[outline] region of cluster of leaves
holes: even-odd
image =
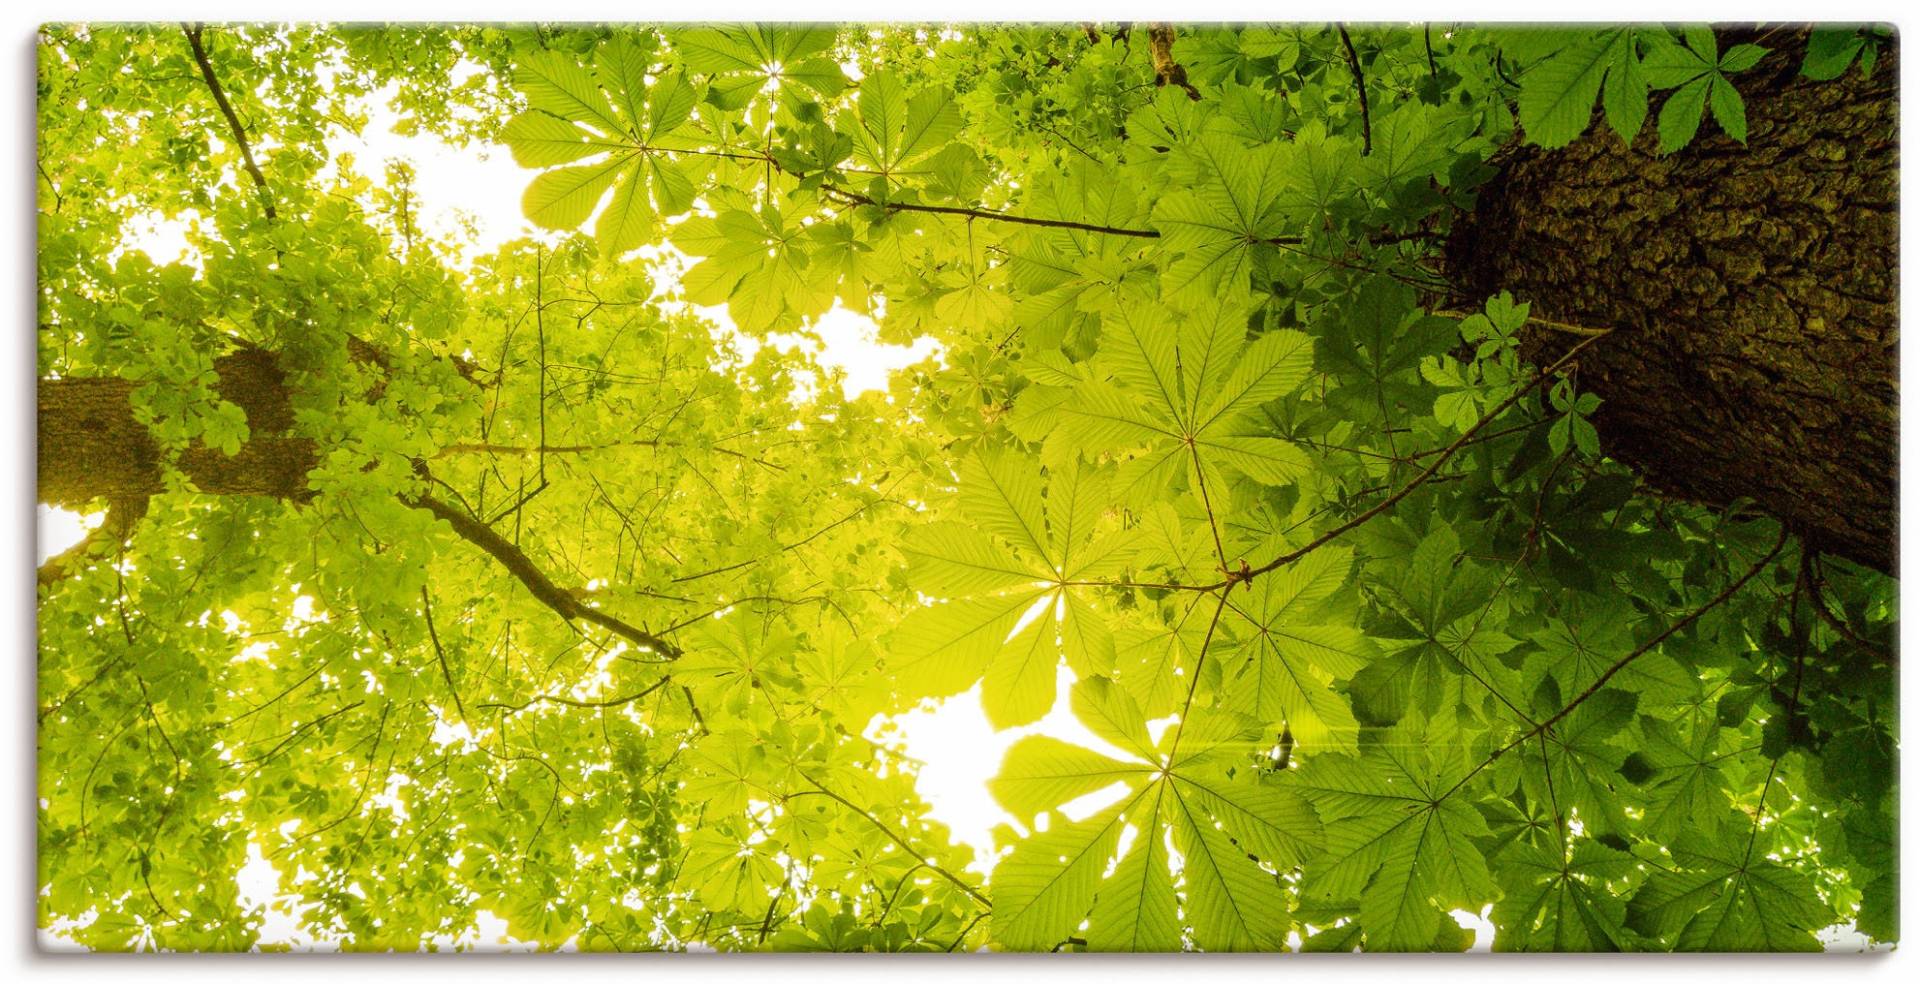
[[[1226,28],[1176,31],[1193,94],[1160,78],[1145,30],[763,27],[211,32],[213,64],[258,123],[265,187],[253,188],[183,39],[160,28],[50,32],[43,57],[42,375],[196,379],[224,349],[253,344],[287,361],[296,432],[322,449],[307,502],[161,495],[130,540],[42,595],[41,923],[94,947],[247,947],[264,913],[232,880],[256,851],[282,878],[273,904],[320,941],[357,948],[466,946],[483,910],[523,940],[584,948],[1418,950],[1469,946],[1453,910],[1490,911],[1500,949],[1811,949],[1834,923],[1893,938],[1891,580],[1803,551],[1767,520],[1661,500],[1600,452],[1574,354],[1546,368],[1520,358],[1528,305],[1502,295],[1466,312],[1433,309],[1432,239],[1489,173],[1482,160],[1517,132],[1546,145],[1579,138],[1597,97],[1623,138],[1644,125],[1651,89],[1671,89],[1656,126],[1668,151],[1691,139],[1705,111],[1740,138],[1738,73],[1776,55],[1708,32]],[[320,119],[355,119],[354,96],[396,79],[419,127],[497,139],[531,169],[525,213],[553,234],[466,263],[411,224],[404,171],[377,185],[330,148]],[[1034,723],[1055,706],[1064,666],[1068,709],[1108,750],[1031,735],[1013,745],[990,789],[1011,817],[984,883],[914,790],[915,764],[884,740],[887,716],[974,689],[995,728]],[[937,339],[943,353],[850,400],[805,349],[746,343],[687,312],[719,304],[746,337],[803,332],[835,303],[874,317],[885,340]],[[140,404],[174,442],[245,440],[196,400]],[[151,213],[190,223],[196,258],[162,267],[138,257],[132,224]],[[1873,47],[1816,35],[1810,73]],[[495,69],[481,84],[433,82],[461,60]],[[347,63],[338,90],[315,94],[311,65]]]
[[[1517,101],[1520,121],[1530,142],[1549,148],[1565,146],[1588,129],[1596,96],[1600,97],[1607,123],[1622,141],[1632,144],[1647,121],[1651,91],[1674,89],[1664,100],[1656,127],[1660,154],[1671,154],[1692,141],[1709,107],[1718,125],[1733,139],[1746,142],[1745,104],[1728,75],[1752,69],[1768,51],[1765,47],[1747,42],[1719,52],[1713,32],[1705,27],[1689,28],[1678,41],[1664,28],[1619,27],[1596,33],[1557,31],[1525,35],[1504,51],[1525,65]]]
[[[1692,142],[1708,112],[1729,137],[1744,144],[1748,138],[1744,100],[1730,76],[1755,68],[1770,49],[1762,44],[1741,42],[1721,51],[1712,29],[1697,25],[1675,34],[1663,27],[1621,26],[1595,31],[1564,29],[1515,32],[1499,49],[1518,64],[1516,106],[1528,142],[1547,148],[1563,147],[1587,132],[1597,96],[1608,126],[1624,143],[1633,144],[1650,114],[1650,93],[1667,90],[1656,124],[1657,152],[1670,155]],[[1858,59],[1863,73],[1871,73],[1885,29],[1823,27],[1812,29],[1800,71],[1811,79],[1835,79]]]

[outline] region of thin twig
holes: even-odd
[[[1523,325],[1535,325],[1562,333],[1585,337],[1593,337],[1609,333],[1611,329],[1596,329],[1572,323],[1532,316],[1528,316],[1524,321]],[[1475,313],[1441,309],[1427,311],[1431,315],[1456,320],[1465,320],[1475,316]]]
[[[492,443],[456,443],[443,446],[434,454],[435,459],[456,454],[530,455],[539,454],[588,454],[633,447],[688,449],[712,452],[737,458],[776,471],[785,471],[787,467],[735,450],[715,445],[699,445],[663,440],[641,439],[608,441],[602,444],[544,445],[515,445]]]
[[[1216,631],[1234,585],[1240,582],[1241,577],[1236,576],[1229,579],[1221,591],[1215,611],[1210,620],[1196,657],[1188,689],[1180,711],[1175,733],[1169,747],[1168,762],[1172,762],[1184,732],[1184,727],[1190,716],[1191,705],[1194,701],[1209,647]]]
[[[891,212],[913,212],[929,214],[950,215],[1039,227],[1077,230],[1133,238],[1161,238],[1159,230],[1116,227],[1070,220],[1033,217],[985,209],[895,202],[882,203],[866,195],[831,185],[822,185],[821,191],[831,197],[840,199],[842,203],[880,207]],[[1296,236],[1287,241],[1296,243],[1301,242]]]
[[[537,703],[548,702],[589,709],[604,709],[621,706],[641,699],[655,692],[672,680],[671,675],[663,675],[660,679],[640,691],[619,697],[602,700],[581,700],[553,694],[541,694],[517,704],[495,702],[483,703],[476,706],[485,709],[502,709],[512,711],[520,711]]]
[[[424,618],[430,641],[435,653],[443,677],[454,702],[462,723],[466,723],[467,716],[462,699],[453,679],[443,646],[439,638],[432,612],[429,590],[423,583],[421,590]]]

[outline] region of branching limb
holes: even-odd
[[[988,209],[891,201],[882,202],[864,194],[831,184],[821,184],[819,192],[837,204],[878,207],[890,212],[905,212],[953,216],[1045,228],[1067,229],[1129,238],[1158,239],[1162,236],[1160,230],[1112,226],[1064,219],[1036,217]],[[1301,248],[1307,240],[1300,236],[1275,236],[1258,240],[1262,244],[1277,247],[1308,259],[1371,272],[1371,268],[1308,252]],[[1427,229],[1411,232],[1383,233],[1367,238],[1370,244],[1379,246],[1438,238],[1437,234]],[[675,151],[679,153],[698,154],[698,151]],[[793,172],[786,171],[790,176],[803,177]]]
[[[424,622],[442,674],[463,724],[467,721],[467,714],[461,696],[452,676],[445,652],[438,635],[432,611],[429,588],[423,584],[421,590]]]
[[[551,445],[516,445],[482,442],[447,444],[435,454],[436,458],[459,454],[483,454],[525,456],[539,454],[588,454],[632,447],[640,447],[701,450],[729,456],[756,464],[771,470],[785,472],[785,467],[745,453],[715,444],[703,445],[692,445],[680,442],[646,439],[630,439],[597,444]]]
[[[1230,576],[1221,589],[1215,610],[1210,620],[1196,656],[1186,694],[1180,710],[1174,736],[1170,744],[1169,759],[1178,750],[1197,690],[1211,643],[1227,605],[1233,587],[1244,579],[1245,575],[1234,574]]]
[[[581,700],[553,694],[541,694],[519,703],[487,702],[476,706],[485,709],[501,709],[511,711],[519,711],[538,703],[547,702],[588,709],[604,709],[623,706],[650,695],[669,683],[672,679],[669,674],[662,677],[638,692],[604,700]]]
[[[881,207],[891,212],[911,212],[957,216],[1039,227],[1077,230],[1133,238],[1161,238],[1159,230],[1118,227],[1069,220],[1032,217],[986,209],[893,202],[882,203],[866,195],[832,185],[821,185],[821,192],[843,204],[849,204]]]
[[[1524,326],[1535,326],[1562,333],[1584,337],[1593,337],[1609,333],[1610,329],[1598,329],[1567,322],[1538,317],[1530,316],[1525,319]],[[1427,311],[1431,315],[1458,321],[1462,321],[1474,316],[1472,313],[1441,309]]]
[[[1604,687],[1607,682],[1635,660],[1730,599],[1743,587],[1766,568],[1783,549],[1787,541],[1787,530],[1783,525],[1774,545],[1740,577],[1707,602],[1673,623],[1666,629],[1611,665],[1590,685],[1560,710],[1534,728],[1535,732],[1544,731],[1561,720]]]
[[[1884,648],[1861,637],[1828,607],[1824,589],[1825,584],[1824,567],[1821,561],[1821,555],[1816,552],[1810,552],[1812,575],[1810,582],[1810,600],[1813,608],[1835,631],[1852,644],[1889,662],[1893,659],[1892,654]]]
[[[1783,525],[1774,545],[1740,577],[1731,583],[1716,596],[1671,624],[1664,630],[1612,664],[1584,690],[1566,703],[1561,709],[1495,751],[1451,788],[1447,795],[1465,785],[1467,781],[1511,750],[1551,728],[1604,688],[1611,679],[1633,662],[1700,618],[1729,600],[1745,585],[1769,566],[1785,546],[1789,534]]]

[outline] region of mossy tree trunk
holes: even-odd
[[[1856,66],[1839,80],[1813,81],[1797,75],[1805,34],[1770,38],[1771,52],[1755,70],[1732,77],[1746,101],[1750,132],[1745,147],[1707,123],[1690,147],[1659,157],[1651,123],[1630,149],[1601,125],[1564,150],[1512,147],[1494,160],[1500,170],[1446,244],[1449,276],[1463,297],[1477,299],[1504,289],[1531,303],[1536,316],[1615,330],[1580,358],[1579,385],[1606,400],[1595,419],[1606,449],[1668,493],[1716,505],[1745,497],[1786,523],[1811,546],[1889,573],[1894,568],[1897,285],[1896,53],[1883,51],[1873,76],[1862,78]],[[1567,347],[1566,337],[1542,337],[1531,346],[1535,358],[1552,358]],[[1750,32],[1722,32],[1722,47],[1753,39]]]

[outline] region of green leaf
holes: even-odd
[[[1061,650],[1057,643],[1055,619],[1058,596],[1045,596],[1039,617],[1001,648],[985,671],[981,692],[982,706],[989,722],[998,730],[1030,724],[1042,718],[1053,705],[1056,695],[1056,681]]]
[[[1216,425],[1229,424],[1254,411],[1263,403],[1290,394],[1309,378],[1312,368],[1312,342],[1304,333],[1288,330],[1276,330],[1261,336],[1232,360],[1233,371],[1220,386],[1205,386],[1199,391],[1214,393],[1205,409],[1196,417],[1197,428],[1203,432]]]
[[[528,218],[545,228],[567,230],[578,227],[590,216],[629,161],[623,155],[601,163],[558,168],[538,174],[529,185],[523,197],[523,209]]]
[[[1046,576],[1025,567],[972,526],[952,521],[943,521],[920,526],[910,531],[899,549],[910,562],[915,583],[923,590],[947,596],[972,594],[1032,585]]]
[[[528,55],[515,66],[514,82],[526,95],[531,109],[548,113],[565,120],[586,124],[608,135],[621,134],[624,130],[611,105],[587,68],[571,57],[555,52],[536,52]]]
[[[1625,144],[1630,145],[1643,127],[1649,112],[1648,83],[1642,70],[1637,52],[1636,32],[1629,28],[1614,45],[1613,60],[1602,93],[1602,104],[1609,125]]]
[[[1144,825],[1138,827],[1135,842],[1110,875],[1099,886],[1086,933],[1088,949],[1097,952],[1172,952],[1180,949],[1181,935],[1165,831],[1158,821],[1164,789],[1158,789],[1144,804]]]
[[[1096,676],[1078,680],[1071,691],[1071,708],[1076,718],[1102,739],[1122,749],[1133,752],[1145,760],[1154,761],[1160,758],[1148,733],[1145,716],[1135,699],[1125,690],[1103,677]]]
[[[1658,122],[1659,146],[1661,154],[1671,154],[1691,142],[1698,129],[1703,114],[1711,80],[1703,76],[1688,83],[1669,95],[1661,111]]]
[[[1518,99],[1520,121],[1530,142],[1549,148],[1564,146],[1585,132],[1591,117],[1595,100],[1617,59],[1616,44],[1625,42],[1625,31],[1612,31],[1577,41],[1528,71]]]
[[[515,162],[524,167],[547,167],[564,164],[619,148],[621,145],[597,140],[593,134],[566,120],[542,111],[529,111],[516,116],[506,124],[501,133],[502,140],[509,146]]]
[[[1744,102],[1732,85],[1723,78],[1715,78],[1709,86],[1708,103],[1715,119],[1729,136],[1743,144],[1746,142],[1747,129]]]
[[[1022,614],[1041,598],[1040,591],[1006,596],[965,600],[923,607],[908,614],[895,631],[887,657],[887,665],[903,694],[916,698],[949,696],[964,690],[982,676]]]
[[[1011,745],[995,777],[989,781],[988,788],[997,802],[1022,823],[1031,823],[1035,817],[1072,800],[1120,782],[1132,783],[1150,775],[1147,766],[1120,762],[1098,752],[1043,735],[1030,735]]]
[[[611,255],[619,256],[648,242],[656,228],[655,215],[648,200],[646,185],[642,178],[644,165],[636,165],[624,173],[624,177],[596,224],[595,237]]]
[[[691,72],[727,75],[745,74],[752,77],[756,86],[775,76],[782,67],[795,66],[797,79],[828,96],[838,91],[829,78],[810,67],[810,58],[831,48],[835,40],[835,29],[825,25],[797,25],[753,24],[718,28],[705,28],[681,31],[674,38],[674,46]]]
[[[1825,81],[1837,78],[1847,69],[1868,45],[1860,29],[1849,27],[1831,27],[1815,26],[1811,31],[1808,46],[1801,69],[1801,74],[1810,79]]]
[[[1726,827],[1713,832],[1684,834],[1674,848],[1675,869],[1654,872],[1629,903],[1628,923],[1640,933],[1670,939],[1676,949],[1718,951],[1816,951],[1820,947],[1812,932],[1829,924],[1835,918],[1831,908],[1820,900],[1811,882],[1791,867],[1754,855],[1744,830]]]
[[[909,97],[898,75],[891,72],[878,72],[862,78],[858,101],[858,126],[852,129],[854,160],[888,175],[934,152],[959,132],[963,121],[950,91],[924,88]]]
[[[1290,923],[1285,919],[1286,900],[1277,877],[1247,863],[1243,853],[1214,824],[1175,788],[1171,804],[1163,807],[1174,833],[1175,843],[1183,857],[1188,916],[1194,927],[1195,938],[1202,948],[1213,952],[1262,951],[1275,949],[1283,943]]]
[[[1351,566],[1351,552],[1338,548],[1323,548],[1255,583],[1246,596],[1228,606],[1234,617],[1234,632],[1244,641],[1229,668],[1225,687],[1231,706],[1263,725],[1289,728],[1297,740],[1309,747],[1323,744],[1348,751],[1357,750],[1358,726],[1345,699],[1332,688],[1333,681],[1351,676],[1366,664],[1359,633],[1351,628],[1315,624],[1312,606],[1338,588]]]
[[[1516,845],[1500,856],[1506,894],[1494,907],[1494,922],[1501,928],[1494,942],[1497,949],[1504,952],[1616,952],[1626,948],[1625,903],[1611,889],[1608,883],[1625,878],[1635,868],[1634,858],[1590,840],[1578,840],[1564,850],[1550,852],[1531,845]]]
[[[1718,66],[1723,74],[1741,72],[1753,68],[1770,49],[1754,44],[1741,44],[1729,49],[1721,55]]]
[[[1127,804],[1117,804],[1081,822],[1071,823],[1055,814],[1055,826],[1021,841],[994,869],[991,937],[1001,948],[1017,951],[1048,951],[1065,940],[1076,929],[1092,905],[1102,877],[1124,827],[1122,814]]]
[[[983,449],[968,459],[961,469],[961,508],[981,527],[1006,539],[1019,551],[1037,559],[1048,568],[1057,571],[1058,567],[1047,546],[1048,538],[1042,511],[1042,482],[1037,470],[1029,469],[1018,455]]]

